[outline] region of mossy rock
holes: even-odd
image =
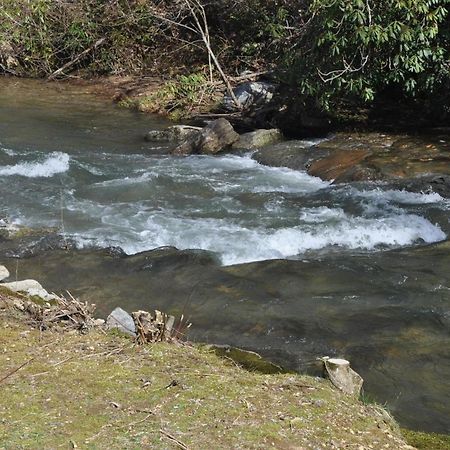
[[[263,358],[262,356],[255,352],[245,350],[229,346],[209,345],[205,347],[214,352],[217,356],[229,359],[233,361],[244,369],[253,372],[264,374],[278,374],[289,373],[285,369]]]
[[[420,432],[406,429],[402,429],[402,433],[409,445],[410,445],[420,450],[450,450],[450,435],[445,435],[441,434]]]

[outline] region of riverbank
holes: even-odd
[[[30,326],[30,317],[17,306],[24,298],[3,290],[0,294],[1,345],[5,349],[0,354],[2,393],[0,432],[1,446],[7,448],[23,447],[124,448],[135,446],[142,448],[259,448],[272,446],[276,448],[380,448],[408,449],[398,428],[384,409],[374,405],[365,405],[333,388],[328,381],[299,375],[265,375],[246,371],[229,361],[219,358],[206,349],[188,344],[156,344],[137,346],[127,337],[93,328],[86,334],[62,329],[43,331]]]

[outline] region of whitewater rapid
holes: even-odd
[[[426,215],[435,208],[448,209],[448,201],[433,193],[414,193],[368,186],[357,188],[349,186],[337,187],[305,173],[283,168],[265,167],[252,160],[250,155],[238,156],[174,158],[147,155],[99,152],[95,154],[55,152],[22,152],[0,147],[5,157],[0,159],[0,188],[3,194],[2,215],[27,226],[59,226],[81,246],[121,246],[128,255],[163,246],[172,246],[182,249],[202,249],[215,252],[225,265],[280,258],[294,258],[313,251],[342,249],[368,251],[437,242],[446,239],[446,233],[438,223],[433,223]]]

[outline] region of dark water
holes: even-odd
[[[80,247],[77,251],[51,250],[17,260],[12,256],[32,243],[32,238],[20,243],[3,242],[0,246],[0,260],[14,273],[17,267],[19,278],[36,278],[56,293],[68,288],[73,294],[97,303],[100,314],[106,315],[116,304],[131,310],[156,307],[175,314],[187,314],[193,323],[190,337],[202,341],[234,344],[259,351],[273,360],[296,370],[316,372],[316,357],[332,354],[347,357],[366,380],[366,392],[380,402],[385,402],[402,424],[429,431],[450,432],[450,254],[447,240],[450,230],[449,216],[450,202],[433,193],[415,194],[381,186],[366,185],[334,187],[303,173],[260,166],[248,156],[172,158],[164,155],[165,148],[143,143],[144,132],[168,125],[160,119],[124,111],[76,89],[39,83],[0,80],[0,216],[31,227],[56,226]],[[112,246],[121,246],[131,256],[121,257],[89,248]],[[183,251],[168,249],[151,251],[160,246],[175,246]]]

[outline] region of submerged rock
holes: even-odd
[[[276,374],[287,373],[287,371],[281,367],[265,359],[259,354],[255,352],[241,349],[227,345],[207,345],[206,348],[214,352],[218,356],[230,359],[248,371],[257,372],[265,374]]]
[[[233,146],[234,149],[239,149],[250,150],[267,146],[275,143],[283,139],[283,137],[279,129],[262,129],[240,135],[239,140],[234,143]]]
[[[108,330],[117,329],[124,333],[128,334],[132,336],[136,336],[136,327],[133,319],[131,315],[121,308],[117,306],[111,313],[107,318],[106,322],[106,326]]]
[[[56,250],[72,250],[76,248],[76,243],[73,239],[54,233],[31,240],[31,242],[25,241],[15,249],[8,252],[8,256],[19,258],[27,258],[36,256],[47,251]]]
[[[205,154],[210,155],[218,153],[228,149],[239,139],[239,135],[235,131],[230,123],[225,119],[222,118],[211,122],[201,130],[201,132],[187,139],[174,149],[172,153],[176,155]]]

